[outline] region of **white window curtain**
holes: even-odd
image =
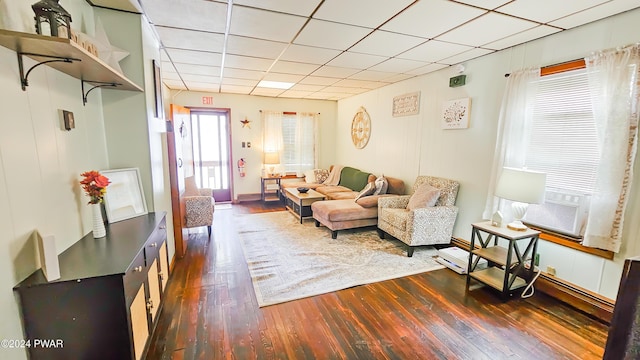
[[[623,222],[626,204],[628,200],[633,175],[632,171],[637,147],[638,105],[639,100],[638,83],[638,75],[640,64],[640,46],[636,44],[620,49],[604,51],[585,58],[600,150],[600,160],[596,177],[596,190],[592,198],[583,245],[618,252],[621,246]]]
[[[483,213],[483,219],[490,219],[493,213],[498,209],[500,199],[495,196],[495,186],[503,167],[510,167],[521,168],[525,164],[526,146],[525,138],[531,127],[533,112],[533,108],[540,72],[539,68],[527,69],[511,73],[507,81],[500,111],[494,156],[485,209]]]
[[[298,112],[296,115],[296,127],[293,153],[295,157],[292,163],[292,165],[285,170],[301,174],[307,170],[313,169],[317,161],[317,154],[315,150],[316,138],[317,130],[316,132],[318,115],[319,114],[315,113]]]
[[[274,152],[280,153],[282,151],[283,145],[282,124],[283,112],[264,110],[262,112],[263,134],[263,153]]]

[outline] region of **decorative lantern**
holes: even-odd
[[[48,35],[43,32],[46,28],[46,24],[48,24],[50,31],[50,35],[54,37],[66,37],[71,40],[71,35],[70,24],[72,20],[70,14],[59,4],[59,0],[42,0],[32,5],[32,8],[35,14],[36,28],[36,32],[41,35]],[[43,30],[43,24],[45,28]]]

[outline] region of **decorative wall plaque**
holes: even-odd
[[[469,127],[469,121],[471,98],[463,98],[444,102],[442,110],[442,129],[465,129]]]
[[[392,113],[394,117],[403,116],[414,115],[419,113],[420,103],[420,92],[414,92],[397,96],[393,98],[393,111]]]

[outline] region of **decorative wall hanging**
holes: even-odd
[[[469,122],[471,99],[469,98],[464,98],[444,102],[442,110],[442,123],[441,127],[444,129],[465,129],[469,127]]]
[[[242,125],[243,129],[245,127],[249,127],[247,128],[251,129],[250,123],[251,121],[246,118],[248,117],[245,117],[245,119],[240,121]]]
[[[419,113],[420,103],[420,92],[414,92],[397,96],[393,98],[393,109],[392,113],[393,117],[403,116],[414,115]]]
[[[369,140],[371,133],[371,123],[369,115],[364,107],[360,107],[356,113],[352,121],[351,129],[351,133],[352,141],[356,148],[360,149],[364,148],[367,144]]]

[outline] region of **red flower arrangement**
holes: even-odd
[[[90,198],[89,204],[95,204],[102,203],[104,196],[106,192],[106,187],[110,184],[110,180],[106,177],[102,175],[97,171],[88,171],[80,174],[85,178],[79,182],[86,193]]]

